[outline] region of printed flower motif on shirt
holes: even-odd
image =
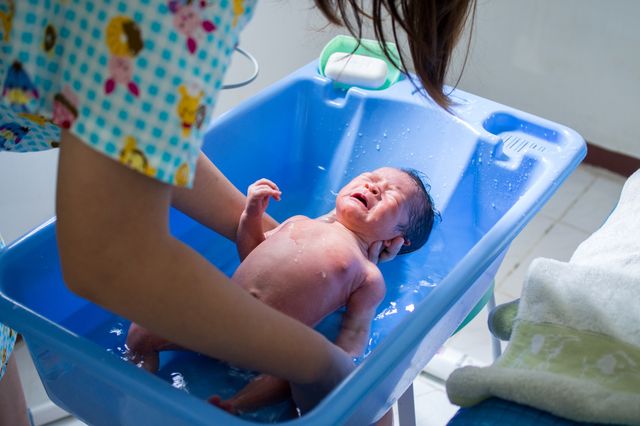
[[[3,11],[0,10],[0,24],[2,25],[3,39],[6,43],[10,40],[10,36],[15,10],[14,2],[11,0],[7,0],[7,10]]]
[[[51,56],[53,53],[57,38],[57,32],[55,28],[52,24],[48,24],[45,28],[43,41],[42,46],[43,50]]]
[[[201,37],[202,32],[207,33],[213,32],[216,28],[215,24],[209,20],[202,19],[201,14],[206,6],[206,1],[199,1],[197,6],[193,0],[169,0],[168,7],[171,12],[174,16],[173,21],[174,26],[178,32],[186,37],[186,45],[188,50],[192,55],[197,49],[197,38]]]
[[[2,93],[14,110],[20,112],[27,112],[27,105],[32,98],[39,98],[38,90],[31,80],[29,76],[23,68],[22,64],[18,61],[14,61],[7,71]]]
[[[233,0],[233,9],[234,17],[232,23],[232,25],[234,28],[237,24],[239,19],[245,12],[244,4],[244,0]]]
[[[206,105],[202,104],[200,104],[196,111],[196,113],[195,124],[197,129],[200,129],[205,122],[205,121],[207,117],[207,110]]]
[[[196,95],[191,94],[185,85],[181,85],[178,89],[181,97],[177,105],[177,113],[182,122],[182,136],[186,137],[190,135],[193,124],[195,123],[199,116],[204,120],[203,114],[204,114],[200,107],[200,99],[204,96],[204,92],[200,89]]]
[[[47,124],[48,123],[52,123],[52,120],[40,114],[26,113],[19,113],[18,116],[26,119],[39,126],[43,126]]]
[[[110,77],[106,80],[104,88],[106,94],[110,94],[115,90],[116,84],[121,84],[127,87],[130,93],[135,96],[139,96],[139,88],[132,78],[134,65],[133,60],[144,47],[141,31],[135,21],[129,17],[120,15],[112,18],[106,26],[105,34],[105,41],[111,54],[107,65]]]
[[[65,85],[60,92],[54,95],[52,121],[61,128],[68,129],[73,125],[78,116],[78,106],[79,102],[77,97],[73,92],[69,86]]]
[[[175,175],[174,180],[175,185],[180,186],[187,186],[189,182],[190,173],[189,172],[189,167],[188,163],[184,162],[186,163],[181,164],[177,170]]]
[[[132,136],[125,136],[125,145],[120,153],[119,159],[121,163],[139,172],[151,177],[155,177],[157,171],[155,168],[151,167],[147,158],[143,152],[138,148],[136,139]]]
[[[28,133],[30,129],[17,123],[13,122],[11,122],[0,125],[0,150],[5,150],[10,151],[14,149]]]

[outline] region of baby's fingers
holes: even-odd
[[[395,258],[398,253],[403,246],[403,245],[408,244],[403,237],[399,236],[388,242],[386,242],[381,252],[380,251],[379,263],[387,262]]]
[[[379,257],[381,253],[381,251],[383,251],[382,241],[376,241],[370,245],[368,252],[368,257],[371,262],[375,264],[379,263]]]
[[[264,186],[254,188],[250,194],[250,197],[261,199],[265,199],[269,197],[273,197],[275,199],[279,201],[281,197],[281,192],[278,190],[270,187]]]
[[[281,196],[281,192],[277,185],[273,182],[266,178],[262,178],[255,182],[250,186],[248,191],[249,195],[255,194],[257,196],[271,196],[275,199],[279,201]]]
[[[278,187],[274,182],[270,180],[265,178],[261,178],[252,184],[251,187],[262,187],[266,186],[272,188],[273,190],[280,191]]]

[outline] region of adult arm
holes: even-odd
[[[65,282],[72,291],[111,311],[134,321],[156,334],[185,347],[242,367],[265,372],[291,381],[299,404],[311,407],[353,368],[351,360],[344,352],[313,330],[262,303],[234,284],[221,272],[189,247],[173,237],[168,229],[168,213],[172,195],[171,187],[133,171],[98,153],[65,131],[63,135],[59,160],[56,208],[58,244]],[[292,358],[306,362],[292,363]]]

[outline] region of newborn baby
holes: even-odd
[[[432,228],[435,214],[431,198],[416,171],[385,167],[359,175],[341,189],[337,196],[335,210],[317,219],[294,215],[269,232],[263,233],[262,218],[271,197],[279,201],[281,193],[274,183],[266,179],[259,180],[249,187],[246,206],[240,219],[237,236],[238,251],[242,262],[232,277],[233,281],[266,304],[312,327],[316,326],[323,318],[342,307],[346,307],[336,344],[354,357],[361,356],[369,337],[370,327],[377,307],[385,296],[385,285],[381,272],[371,259],[377,260],[379,253],[386,248],[394,255],[400,245],[400,254],[416,250],[426,243]],[[211,398],[212,402],[232,412],[249,411],[280,400],[289,393],[287,381],[261,374],[230,400],[222,401],[217,397]],[[134,324],[130,330],[128,344],[132,351],[143,358],[148,369],[157,369],[157,351],[172,347],[166,341],[150,334]]]

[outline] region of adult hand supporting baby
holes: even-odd
[[[323,375],[316,382],[304,384],[290,382],[292,398],[302,414],[304,414],[313,408],[330,392],[355,369],[355,365],[351,356],[337,346],[331,344],[331,363],[324,368],[317,371],[323,371]]]
[[[399,236],[390,241],[378,241],[374,243],[369,247],[368,256],[369,260],[374,264],[383,263],[394,259],[404,244],[404,237]]]

